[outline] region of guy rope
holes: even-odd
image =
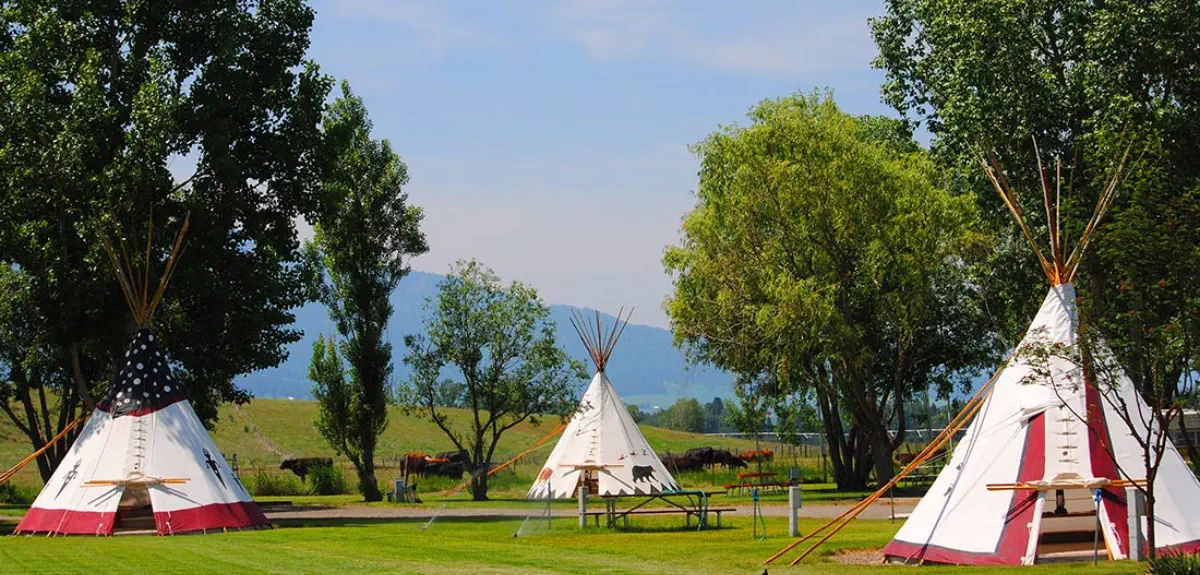
[[[955,434],[969,423],[985,403],[997,378],[1012,357],[1011,353],[993,375],[964,406],[957,416],[908,465],[904,467],[889,481],[875,492],[838,516],[807,535],[793,542],[764,561],[764,565],[772,563],[780,557],[806,541],[832,528],[827,534],[788,564],[794,566],[835,535],[878,499],[895,486],[900,481],[935,455]]]
[[[548,434],[537,442],[531,447],[505,462],[487,471],[486,476],[490,476],[500,471],[517,462],[524,457],[543,446],[551,439],[555,437],[565,429],[568,424],[564,422],[559,425]],[[472,478],[452,488],[442,492],[442,496],[448,496],[456,494],[468,485],[474,479],[474,475]]]

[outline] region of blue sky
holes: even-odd
[[[760,100],[815,88],[832,88],[841,107],[852,113],[892,114],[878,98],[882,74],[869,67],[875,53],[866,18],[882,13],[881,2],[601,0],[550,2],[440,2],[432,0],[317,0],[311,55],[327,73],[348,81],[369,107],[377,137],[388,138],[410,167],[410,199],[425,209],[430,252],[414,261],[414,269],[444,274],[456,259],[475,257],[504,277],[533,284],[548,302],[587,306],[615,312],[619,306],[637,306],[634,322],[666,327],[662,302],[672,286],[660,263],[664,247],[677,241],[680,219],[693,204],[698,160],[686,149],[722,124],[742,122],[748,109]]]

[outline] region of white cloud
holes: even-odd
[[[395,40],[410,40],[421,55],[437,58],[462,45],[483,41],[484,35],[480,28],[451,14],[447,9],[448,4],[434,0],[334,0],[329,3],[328,16],[344,21],[393,25],[398,28]]]
[[[773,75],[789,75],[812,72],[867,68],[876,51],[869,33],[867,18],[879,10],[878,4],[837,3],[837,13],[829,12],[822,2],[753,2],[737,3],[683,2],[676,0],[571,0],[549,9],[546,19],[557,35],[581,46],[590,55],[599,59],[643,57],[663,57],[728,72]]]

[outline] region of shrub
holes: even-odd
[[[1162,553],[1156,559],[1149,562],[1148,572],[1155,575],[1200,575],[1200,555],[1183,553]]]
[[[340,495],[349,493],[349,486],[340,467],[335,466],[318,466],[311,468],[307,477],[312,495]]]
[[[307,494],[307,490],[300,482],[298,478],[291,474],[274,473],[260,469],[252,475],[243,478],[243,482],[246,488],[256,496],[297,496]]]
[[[8,482],[6,483],[0,483],[0,504],[30,504],[36,497],[38,491],[30,487]]]

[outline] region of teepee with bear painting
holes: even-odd
[[[650,495],[678,489],[678,485],[638,428],[605,372],[610,356],[628,321],[627,315],[622,322],[621,311],[608,334],[604,335],[598,311],[594,323],[586,319],[581,313],[575,312],[572,323],[596,367],[596,373],[584,395],[580,404],[528,493],[529,499],[566,498],[573,496],[579,487],[586,486],[591,495],[609,496],[626,495]]]
[[[186,398],[182,385],[172,374],[169,360],[160,350],[151,323],[176,264],[188,225],[185,219],[154,290],[151,294],[149,268],[152,252],[147,241],[145,268],[138,274],[126,255],[123,259],[106,237],[105,245],[138,329],[119,363],[114,379],[65,457],[14,532],[18,534],[107,535],[122,529],[152,528],[160,535],[202,531],[269,526],[268,520],[224,460]],[[122,243],[120,254],[127,254]]]

